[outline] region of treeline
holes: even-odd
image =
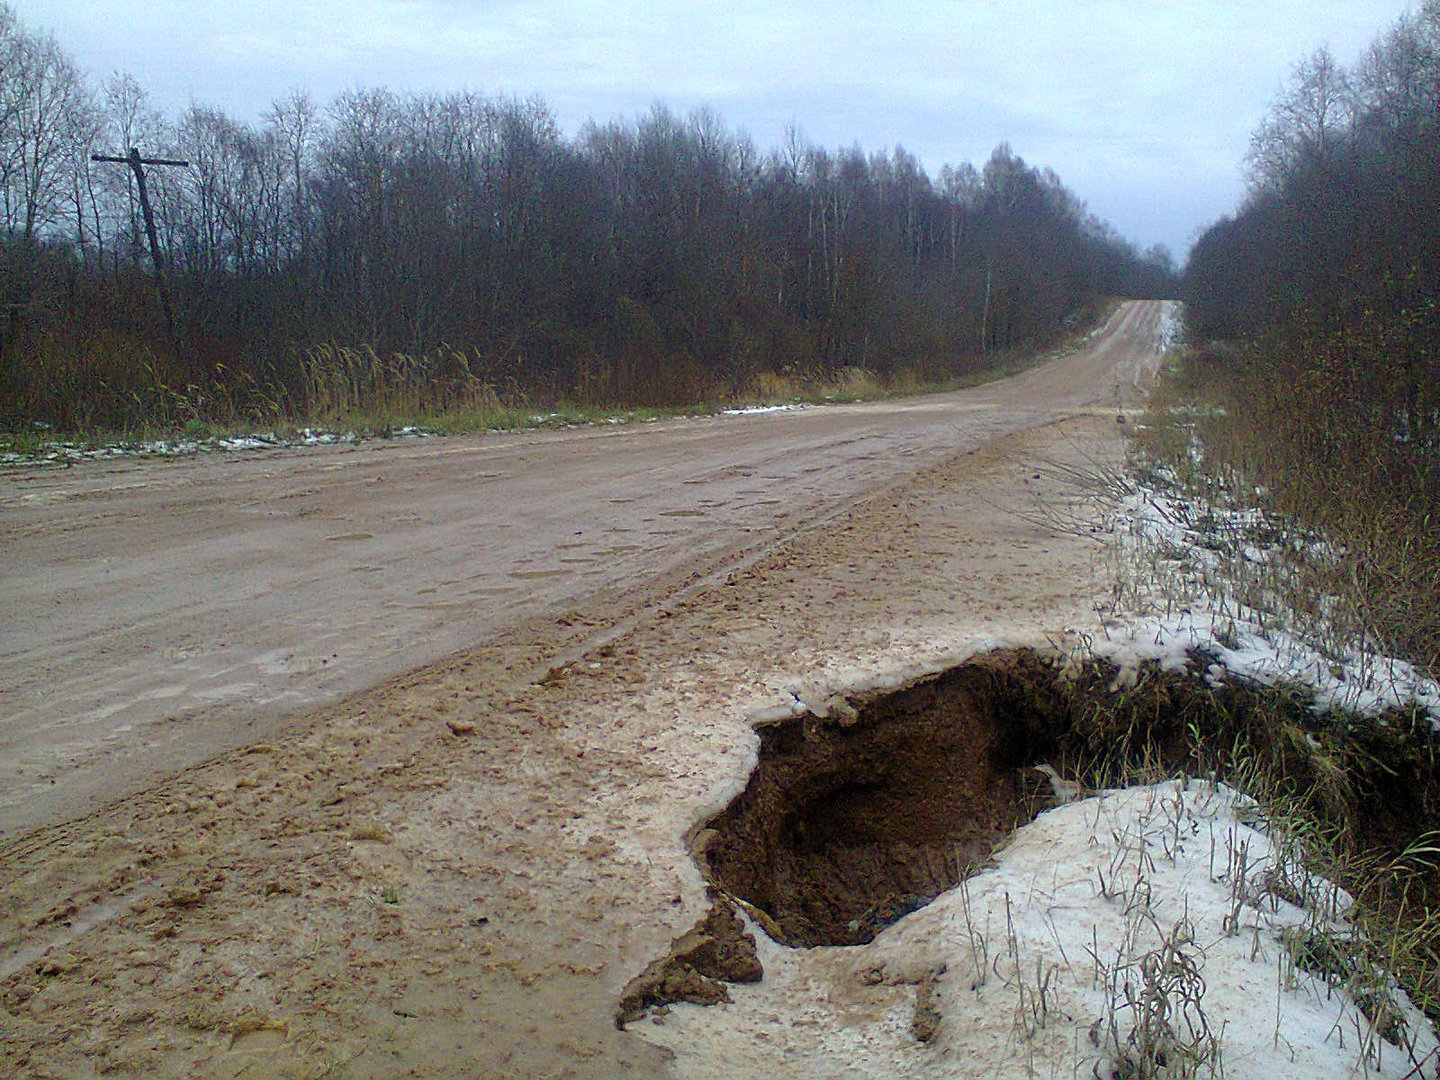
[[[1347,367],[1349,404],[1357,393],[1374,393],[1373,406],[1389,406],[1395,431],[1435,420],[1440,358],[1435,347],[1440,291],[1440,2],[1429,0],[1418,14],[1404,17],[1372,46],[1354,70],[1346,70],[1323,48],[1301,64],[1253,140],[1249,162],[1253,191],[1240,213],[1211,227],[1192,250],[1184,282],[1190,325],[1205,336],[1225,338],[1267,338],[1298,344],[1310,341],[1316,358]]]
[[[1142,258],[1091,215],[1050,170],[1034,169],[1002,145],[982,168],[946,167],[934,181],[908,152],[825,151],[796,136],[766,154],[704,110],[683,119],[660,107],[632,123],[592,124],[568,139],[540,100],[352,90],[322,108],[303,93],[277,101],[259,126],[195,105],[171,124],[149,107],[142,87],[121,74],[94,88],[52,38],[28,30],[0,3],[0,302],[7,316],[0,356],[0,424],[44,420],[60,427],[127,426],[140,413],[303,413],[323,358],[370,356],[378,379],[418,379],[438,388],[483,384],[499,392],[604,403],[675,404],[741,391],[761,371],[806,377],[860,367],[883,379],[902,369],[940,376],[984,363],[987,355],[1041,342],[1084,317],[1102,294],[1155,295],[1174,288],[1168,254],[1158,248]],[[175,340],[162,319],[135,183],[125,166],[90,161],[95,150],[124,155],[129,147],[190,164],[148,170],[161,258],[174,298]]]
[[[1274,488],[1283,502],[1327,527],[1347,549],[1359,590],[1391,646],[1440,670],[1440,361],[1440,0],[1427,0],[1418,11],[1397,21],[1349,71],[1322,49],[1300,65],[1251,144],[1252,194],[1239,212],[1208,230],[1191,253],[1184,281],[1190,328],[1200,336],[1241,343],[1204,352],[1196,372],[1231,415],[1221,426],[1234,441],[1230,449],[1250,474]]]

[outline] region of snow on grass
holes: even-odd
[[[722,415],[729,416],[745,416],[758,415],[782,412],[799,411],[807,406],[800,404],[779,404],[777,405],[756,405],[722,410]]]
[[[1170,351],[1178,345],[1183,335],[1184,325],[1184,305],[1177,302],[1171,302],[1166,304],[1161,316],[1157,349],[1162,354]]]
[[[1267,491],[1255,486],[1242,506],[1218,477],[1207,474],[1204,448],[1193,432],[1194,406],[1171,408],[1171,420],[1191,435],[1181,467],[1188,469],[1188,483],[1170,467],[1140,460],[1122,484],[1126,490],[1113,517],[1117,562],[1117,610],[1088,651],[1119,666],[1123,680],[1133,679],[1141,663],[1155,660],[1167,671],[1179,671],[1196,658],[1205,658],[1212,683],[1234,676],[1270,686],[1291,685],[1307,689],[1317,712],[1339,710],[1371,717],[1393,710],[1415,709],[1428,715],[1440,731],[1440,686],[1407,662],[1383,655],[1364,631],[1347,630],[1335,616],[1343,608],[1339,597],[1304,595],[1302,566],[1342,566],[1347,553],[1332,547],[1324,537],[1264,508]],[[1158,348],[1162,355],[1177,347],[1183,332],[1183,305],[1171,302],[1162,312]]]
[[[363,437],[355,431],[340,432],[306,427],[294,433],[267,432],[233,436],[160,440],[129,441],[94,447],[73,442],[57,441],[41,444],[29,453],[0,452],[0,464],[68,464],[82,461],[132,457],[178,457],[210,452],[237,453],[280,448],[320,446],[342,444],[358,444]],[[391,431],[387,438],[424,438],[436,436],[437,432],[411,425]]]
[[[1427,714],[1440,731],[1440,687],[1409,663],[1381,654],[1367,637],[1337,631],[1333,614],[1340,605],[1336,597],[1306,596],[1304,612],[1294,603],[1298,564],[1341,565],[1347,554],[1330,546],[1323,537],[1256,506],[1241,506],[1217,490],[1209,499],[1188,492],[1169,468],[1148,468],[1122,500],[1115,518],[1121,576],[1128,575],[1132,588],[1125,601],[1131,610],[1107,621],[1103,636],[1093,641],[1090,652],[1115,664],[1130,679],[1142,662],[1157,661],[1168,671],[1180,671],[1192,657],[1205,657],[1212,682],[1235,676],[1270,686],[1290,685],[1306,688],[1317,712],[1339,710],[1370,717],[1394,710],[1414,709]],[[1192,446],[1191,459],[1200,464],[1204,454]]]
[[[1156,660],[1165,671],[1181,672],[1195,655],[1208,658],[1207,675],[1216,685],[1228,677],[1240,677],[1267,686],[1303,686],[1309,690],[1315,712],[1340,711],[1373,717],[1389,711],[1416,709],[1429,715],[1436,729],[1440,731],[1440,687],[1405,661],[1358,651],[1337,661],[1285,629],[1261,627],[1257,621],[1246,618],[1243,610],[1232,614],[1206,610],[1122,622],[1107,628],[1105,639],[1092,642],[1089,653],[1111,661],[1122,671],[1121,680],[1132,684],[1141,663]]]
[[[1388,977],[1360,963],[1348,983],[1330,979],[1318,956],[1346,953],[1354,937],[1345,918],[1349,897],[1292,864],[1284,844],[1256,828],[1254,804],[1221,784],[1174,782],[1107,792],[1050,810],[1016,832],[993,866],[858,947],[793,950],[775,944],[757,932],[766,976],[756,987],[731,986],[732,1003],[705,1009],[684,1005],[632,1029],[676,1051],[679,1076],[1081,1076],[1382,1077],[1433,1076],[1440,1057],[1434,1032]]]
[[[275,445],[273,437],[265,435],[249,435],[223,438],[216,441],[217,449],[228,451],[239,451],[265,449]]]

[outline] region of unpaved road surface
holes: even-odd
[[[1072,474],[1120,453],[1114,412],[1155,364],[1162,303],[1127,303],[1086,349],[987,388],[908,401],[620,428],[5,472],[0,481],[5,556],[0,594],[0,938],[0,1075],[665,1075],[670,1053],[611,1024],[623,985],[705,912],[704,887],[684,835],[741,789],[755,756],[754,720],[865,682],[892,682],[996,642],[1039,642],[1093,622],[1103,550],[1066,523],[1087,512]]]
[[[5,537],[0,596],[0,837],[78,813],[150,779],[267,735],[279,719],[475,644],[521,621],[604,590],[625,591],[686,568],[723,569],[864,492],[938,461],[1084,406],[1115,405],[1127,396],[1136,371],[1154,361],[1158,303],[1123,308],[1087,350],[1004,382],[959,394],[785,413],[531,434],[89,464],[71,469],[20,467],[0,473],[0,534]]]

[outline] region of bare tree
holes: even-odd
[[[1357,103],[1350,76],[1327,49],[1322,47],[1295,67],[1288,85],[1272,106],[1270,113],[1253,136],[1247,162],[1252,184],[1256,189],[1275,188],[1283,184],[1299,171],[1329,161],[1355,115]]]
[[[1093,226],[1060,181],[1003,152],[985,169],[945,170],[934,184],[913,154],[817,149],[792,129],[783,147],[765,156],[709,109],[681,118],[660,105],[634,121],[587,126],[576,139],[563,138],[550,108],[541,100],[352,90],[323,108],[298,90],[277,101],[257,127],[209,106],[191,106],[172,127],[152,109],[138,81],[118,73],[105,82],[99,110],[79,73],[50,38],[29,34],[0,0],[0,300],[30,306],[33,280],[49,281],[45,319],[83,356],[131,356],[160,337],[157,313],[141,302],[146,245],[133,174],[118,168],[89,172],[89,148],[186,158],[191,168],[146,174],[157,238],[155,259],[170,267],[184,344],[176,375],[210,388],[227,378],[281,402],[303,391],[302,359],[317,344],[334,342],[426,356],[445,343],[465,372],[529,390],[676,403],[743,385],[766,366],[797,372],[856,363],[884,373],[911,363],[942,367],[976,350],[1052,334],[1069,312],[1101,288],[1113,291],[1132,253]],[[145,389],[96,375],[115,423]],[[80,293],[94,316],[78,317]],[[71,288],[67,308],[55,283]]]
[[[269,128],[273,132],[284,167],[287,202],[287,240],[290,255],[297,258],[302,266],[309,267],[312,218],[310,197],[311,177],[320,125],[320,111],[308,92],[298,90],[275,102],[266,117]]]
[[[73,189],[77,141],[85,137],[92,105],[79,71],[52,36],[29,34],[17,26],[7,8],[0,30],[0,125],[0,209],[6,229],[27,244],[33,242],[38,232],[55,223],[63,213],[66,197]]]

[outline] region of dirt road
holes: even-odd
[[[0,576],[0,837],[69,816],[224,750],[266,737],[284,717],[369,686],[603,591],[624,592],[686,572],[721,572],[871,490],[947,458],[1085,407],[1109,407],[1134,397],[1135,374],[1153,361],[1161,304],[1132,303],[1121,309],[1087,349],[1003,382],[956,394],[795,412],[463,439],[375,442],[351,446],[87,464],[71,469],[12,468],[0,474],[0,527],[5,553]]]
[[[666,1076],[686,1069],[656,1038],[663,1015],[617,1032],[613,1014],[625,985],[709,908],[686,834],[739,792],[757,757],[753,724],[860,687],[895,683],[997,643],[1038,643],[1094,624],[1105,549],[1056,521],[1087,508],[1073,473],[1121,453],[1113,409],[1155,359],[1161,304],[1127,304],[1089,348],[999,385],[914,401],[606,430],[7,474],[4,480],[4,790],[9,837],[0,842],[0,1076]],[[170,780],[145,777],[204,759]]]

